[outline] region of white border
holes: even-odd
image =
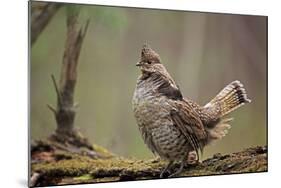
[[[280,86],[280,75],[281,70],[280,63],[281,43],[280,38],[281,32],[280,25],[280,6],[278,6],[278,1],[268,0],[179,0],[79,0],[67,0],[67,2],[74,2],[96,4],[125,6],[138,7],[146,7],[168,9],[174,9],[211,12],[232,13],[267,15],[269,16],[269,88],[269,173],[216,176],[189,178],[185,178],[156,181],[143,181],[120,183],[111,183],[88,185],[88,186],[103,187],[113,186],[118,188],[129,187],[159,186],[170,187],[230,187],[264,187],[276,184],[280,184],[280,162],[281,158],[280,153],[280,136],[281,132],[280,127],[280,101],[281,97]],[[27,10],[27,1],[19,0],[7,0],[1,3],[1,30],[1,38],[0,42],[1,46],[1,55],[0,84],[1,88],[0,93],[1,106],[0,107],[1,138],[0,157],[1,164],[0,175],[1,179],[0,183],[1,187],[26,187],[27,169],[27,87],[28,76],[27,75]],[[85,185],[80,185],[74,187],[88,187]]]

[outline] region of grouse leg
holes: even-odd
[[[167,166],[163,169],[160,175],[160,178],[163,178],[166,171],[170,170],[169,169],[172,165],[174,161],[170,161]]]

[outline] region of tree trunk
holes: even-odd
[[[71,151],[75,153],[79,153],[81,151],[81,147],[85,147],[90,150],[93,150],[93,147],[84,136],[75,129],[74,123],[76,112],[76,108],[77,104],[74,103],[75,86],[77,79],[77,71],[78,61],[83,41],[85,37],[89,23],[89,19],[86,23],[83,28],[78,26],[78,20],[79,10],[74,8],[67,9],[67,21],[66,19],[67,31],[65,48],[62,65],[59,85],[58,86],[54,76],[52,74],[52,79],[55,89],[57,96],[57,107],[55,108],[48,104],[49,109],[53,112],[56,120],[57,126],[55,133],[51,135],[49,139],[54,142],[58,142],[60,144],[64,144],[59,146],[60,148],[64,147],[67,151]],[[92,151],[88,151],[88,155],[92,155]]]

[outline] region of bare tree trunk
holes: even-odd
[[[52,18],[62,5],[63,4],[58,3],[54,3],[38,2],[31,2],[32,5],[31,10],[31,45],[33,45],[41,33]]]
[[[87,31],[89,20],[86,23],[84,27],[79,28],[77,19],[78,21],[79,10],[72,10],[68,9],[67,12],[67,34],[64,53],[63,57],[63,61],[61,71],[59,86],[57,84],[54,76],[52,74],[52,79],[56,90],[57,96],[57,109],[49,105],[48,106],[55,116],[57,127],[56,132],[49,138],[53,141],[57,142],[62,143],[67,146],[71,145],[75,146],[75,150],[72,146],[72,151],[78,152],[80,147],[85,147],[93,151],[93,148],[86,138],[83,137],[74,127],[74,123],[76,112],[76,104],[74,103],[74,99],[75,87],[77,79],[77,71],[78,61],[83,41]]]
[[[67,20],[67,37],[65,45],[65,49],[63,58],[63,62],[61,72],[60,83],[58,95],[57,111],[56,115],[57,125],[58,125],[57,130],[58,132],[67,133],[72,132],[74,127],[75,112],[74,95],[75,88],[77,77],[77,70],[78,60],[80,53],[81,48],[87,29],[89,21],[87,22],[84,28],[78,28],[77,17],[78,19],[78,12],[70,13],[68,11]]]

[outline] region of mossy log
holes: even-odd
[[[158,179],[161,171],[165,165],[165,162],[157,158],[148,160],[140,160],[132,158],[125,158],[114,155],[100,147],[94,146],[96,151],[107,157],[99,158],[92,158],[75,154],[55,152],[47,161],[34,163],[32,165],[32,174],[37,177],[38,177],[35,186],[39,186],[58,185],[69,184],[92,183],[102,182],[121,181],[139,180],[150,179]],[[255,147],[246,149],[240,152],[228,154],[226,155],[216,154],[211,158],[205,160],[198,164],[190,166],[186,166],[184,171],[179,175],[183,177],[211,175],[256,172],[267,172],[267,147]]]

